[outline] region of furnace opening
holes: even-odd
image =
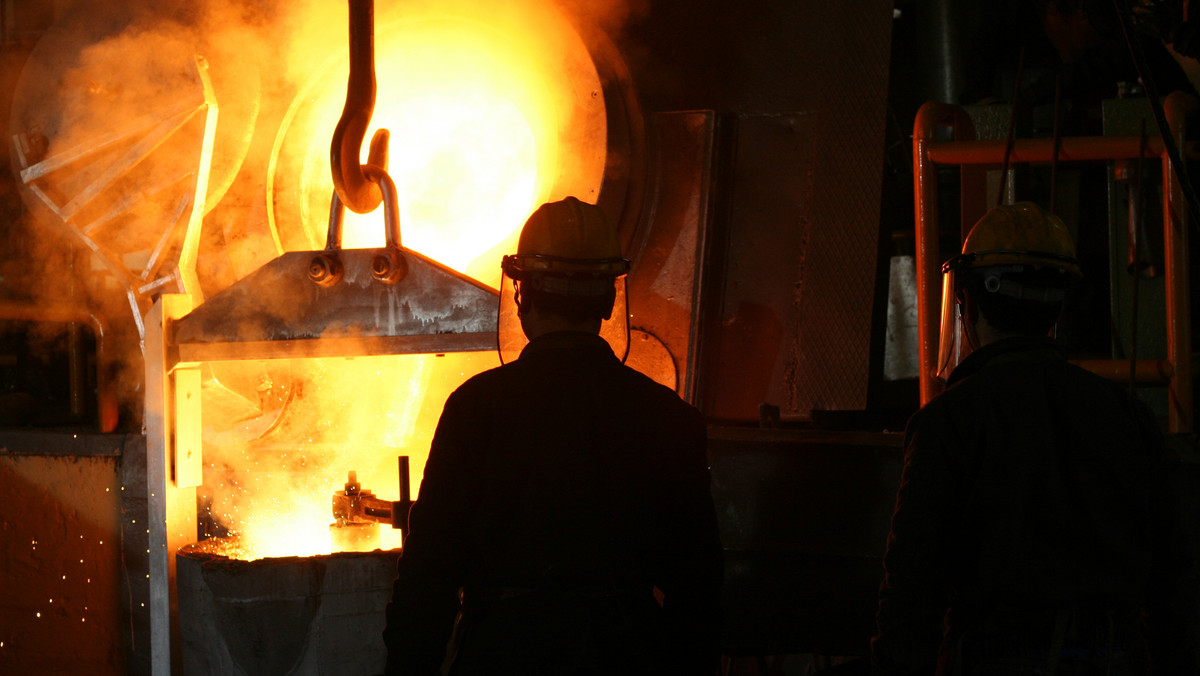
[[[441,8],[434,14],[384,13],[375,24],[377,99],[368,139],[380,127],[391,132],[389,172],[397,186],[402,244],[496,289],[501,282],[500,256],[513,250],[523,221],[540,203],[573,195],[592,202],[598,200],[609,154],[606,103],[601,77],[583,40],[568,21],[551,8],[524,7],[519,14],[473,5],[470,13]],[[209,362],[202,377],[205,480],[200,492],[203,529],[211,535],[237,535],[226,553],[237,558],[323,554],[342,549],[331,538],[331,497],[354,469],[363,486],[387,501],[399,498],[396,455],[410,456],[413,494],[416,498],[431,438],[446,397],[468,377],[500,363],[494,351],[458,354]],[[278,252],[324,249],[332,192],[328,147],[345,99],[347,58],[339,53],[302,85],[283,118],[270,158],[266,204]],[[343,248],[370,248],[384,245],[383,217],[376,214],[345,214]],[[399,532],[383,526],[376,547],[399,547]]]
[[[586,46],[570,24],[554,10],[544,8],[507,16],[476,9],[474,14],[390,14],[380,19],[376,33],[377,102],[368,138],[380,127],[391,131],[390,173],[398,186],[403,244],[494,287],[499,283],[498,257],[512,246],[524,218],[540,203],[572,195],[592,201],[598,199],[607,155],[605,99],[600,78]],[[268,177],[268,210],[279,251],[323,248],[332,190],[328,161],[329,140],[342,110],[348,66],[345,55],[330,60],[302,87],[288,111],[276,139]],[[344,244],[347,248],[379,246],[384,242],[380,216],[347,214]]]

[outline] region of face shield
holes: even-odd
[[[516,360],[528,342],[518,314],[517,291],[521,283],[506,274],[502,279],[498,316],[498,351],[502,363],[508,363]],[[602,321],[599,335],[608,342],[616,357],[624,363],[627,356],[629,347],[629,329],[626,286],[626,275],[622,274],[613,280],[615,295],[612,312],[609,318]]]
[[[1061,304],[1067,297],[1067,286],[1078,266],[1072,260],[1067,261],[1046,254],[1010,251],[986,252],[989,263],[998,259],[1003,260],[1004,264],[978,266],[980,254],[963,254],[943,264],[943,285],[937,377],[945,383],[957,366],[963,362],[980,344],[974,328],[963,315],[962,291],[965,275],[976,274],[981,287],[976,292],[986,294],[994,294],[1018,301],[1051,306],[1056,314],[1059,309],[1052,304]],[[1036,306],[1025,309],[1031,316],[1038,316]],[[1042,263],[1040,267],[1030,262]]]
[[[948,380],[952,372],[973,350],[973,345],[967,333],[967,323],[962,315],[963,305],[959,302],[958,285],[960,272],[952,264],[956,261],[950,260],[943,267],[943,283],[939,340],[939,350],[936,377],[944,382]]]

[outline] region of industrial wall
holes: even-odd
[[[7,499],[0,526],[0,545],[5,553],[0,565],[3,593],[0,602],[0,661],[11,674],[47,669],[102,674],[124,674],[125,661],[120,587],[123,536],[120,515],[119,447],[106,448],[104,455],[39,455],[32,439],[14,439],[0,447],[0,483]]]

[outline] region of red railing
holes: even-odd
[[[976,139],[974,127],[964,108],[930,101],[922,106],[915,119],[913,136],[916,232],[916,266],[920,394],[922,406],[939,393],[943,384],[936,378],[941,284],[940,264],[949,256],[939,250],[937,170],[942,165],[960,165],[962,172],[960,206],[965,230],[986,212],[986,170],[1003,165],[1007,142]],[[1161,139],[1153,137],[1145,141],[1138,136],[1067,137],[1058,140],[1058,162],[1106,161],[1137,158],[1144,153],[1144,157],[1157,157],[1162,161],[1164,249],[1167,355],[1164,360],[1141,360],[1134,366],[1138,382],[1165,382],[1168,388],[1169,429],[1173,434],[1192,431],[1192,366],[1188,258],[1187,206],[1178,177]],[[1186,118],[1198,109],[1195,98],[1176,92],[1165,99],[1164,110],[1177,148],[1183,148]],[[1054,139],[1026,139],[1014,141],[1009,160],[1016,163],[1049,163],[1056,158]],[[1130,360],[1088,360],[1077,362],[1086,368],[1112,379],[1130,379]],[[937,141],[937,130],[942,127],[952,127],[953,141]]]

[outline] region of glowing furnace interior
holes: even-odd
[[[378,96],[371,129],[386,128],[391,134],[389,171],[397,186],[403,244],[496,289],[500,285],[500,255],[513,250],[522,221],[539,203],[572,195],[594,202],[599,195],[607,158],[605,97],[585,42],[561,15],[548,9],[517,16],[447,13],[380,16],[375,35]],[[204,479],[200,493],[211,534],[236,534],[237,547],[224,553],[240,558],[330,553],[330,498],[354,469],[363,485],[385,500],[398,498],[396,455],[411,457],[414,498],[435,426],[447,395],[467,378],[499,363],[494,352],[210,362],[202,370]],[[289,108],[275,140],[266,186],[269,217],[279,252],[323,249],[332,191],[328,147],[344,101],[347,59],[331,59],[303,86]],[[346,214],[344,248],[382,247],[384,228],[381,214]],[[399,547],[399,532],[383,528],[376,547]]]

